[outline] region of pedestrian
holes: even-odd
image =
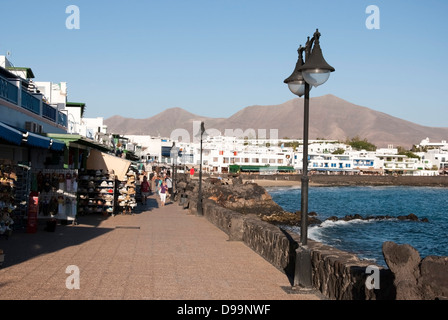
[[[143,180],[140,187],[141,189],[142,199],[142,203],[146,206],[147,198],[150,194],[150,190],[151,188],[149,183],[147,179],[147,175],[143,176]]]
[[[166,196],[169,195],[168,188],[165,181],[162,181],[162,184],[160,188],[160,195],[161,207],[164,207],[165,205],[166,200]]]
[[[154,189],[157,195],[159,195],[159,191],[160,191],[159,185],[160,179],[158,175],[155,175],[154,177],[154,181],[155,189]]]
[[[150,175],[151,187],[150,189],[152,193],[153,192],[155,191],[155,178],[156,176],[153,171]]]
[[[190,170],[190,178],[193,178],[195,171],[193,166]]]
[[[167,185],[169,194],[172,195],[173,193],[173,183],[171,178],[168,174],[165,180],[166,184]]]

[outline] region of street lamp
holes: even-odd
[[[172,169],[171,176],[173,190],[173,194],[172,196],[174,201],[174,194],[176,189],[175,184],[175,161],[177,156],[177,152],[176,149],[174,140],[172,146],[171,151],[172,165]]]
[[[308,231],[308,220],[307,216],[308,210],[308,187],[309,183],[308,170],[308,140],[309,108],[309,93],[312,87],[320,86],[328,80],[330,73],[336,70],[326,62],[323,56],[319,40],[320,34],[317,28],[316,31],[311,39],[308,37],[305,47],[300,46],[298,50],[299,56],[294,70],[290,77],[284,80],[292,93],[300,97],[304,95],[304,115],[303,138],[303,169],[301,183],[301,226],[300,239],[302,246],[306,250]],[[306,279],[305,282],[306,287],[310,285],[309,280],[311,276],[311,264],[309,256],[305,258],[306,262],[300,261],[302,269],[308,269],[304,271]],[[305,62],[303,59],[303,52],[305,52]],[[310,254],[307,251],[306,255]]]
[[[197,207],[197,214],[202,216],[203,215],[202,190],[202,163],[203,143],[203,135],[205,131],[205,129],[204,122],[201,122],[200,135],[200,161],[199,180],[198,196]]]

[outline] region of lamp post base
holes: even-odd
[[[203,210],[202,201],[200,200],[198,200],[197,207],[197,215],[199,216],[203,216]]]
[[[311,252],[307,246],[300,245],[296,250],[295,272],[294,277],[294,286],[298,287],[307,288],[312,288],[312,273],[311,256]]]

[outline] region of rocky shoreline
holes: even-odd
[[[301,215],[300,211],[294,212],[287,212],[283,208],[273,201],[271,197],[264,187],[265,185],[273,186],[272,181],[274,181],[280,185],[300,185],[300,181],[294,180],[285,181],[285,180],[269,180],[265,179],[259,180],[247,180],[240,176],[234,177],[230,176],[223,179],[211,178],[205,178],[203,186],[203,192],[204,198],[212,200],[221,206],[225,208],[233,210],[242,214],[255,214],[263,221],[269,222],[276,225],[300,226],[301,222]],[[336,221],[340,220],[345,221],[349,221],[357,219],[364,220],[389,220],[396,219],[403,221],[428,222],[428,218],[419,218],[415,214],[411,213],[403,216],[393,217],[388,215],[370,216],[365,217],[358,214],[341,217],[332,216],[324,220]],[[323,221],[317,218],[318,213],[314,212],[308,212],[308,225],[317,224],[321,224]],[[265,183],[259,183],[260,181]]]

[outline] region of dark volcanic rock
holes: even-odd
[[[417,279],[420,275],[419,268],[420,261],[421,259],[418,251],[408,244],[400,245],[393,242],[385,242],[383,245],[383,255],[386,262],[391,271],[394,273],[395,277],[394,283],[396,287],[396,300],[412,300],[419,299],[419,294],[417,284]]]
[[[297,226],[301,225],[301,214],[302,213],[298,212],[293,213],[284,211],[282,212],[276,213],[269,215],[265,215],[260,218],[264,221],[266,221],[274,224],[283,225]],[[322,223],[322,221],[314,217],[312,213],[308,213],[308,225],[317,224],[318,224]]]
[[[389,268],[394,274],[394,284],[396,288],[396,300],[421,300],[448,299],[448,279],[446,275],[448,268],[448,257],[428,256],[422,260],[417,250],[407,244],[399,245],[392,242],[385,242],[383,245],[383,254],[386,262]]]
[[[254,183],[242,183],[240,179],[234,177],[231,184],[224,183],[218,184],[220,183],[204,183],[203,187],[204,187],[203,193],[205,198],[213,200],[223,207],[245,214],[253,213],[260,215],[269,215],[285,211],[278,204],[274,202],[269,194],[264,188]]]
[[[326,220],[331,221],[339,221],[337,220],[349,221],[357,219],[364,220],[382,220],[393,219],[397,219],[401,221],[415,221],[428,222],[430,221],[426,218],[419,219],[415,214],[411,213],[411,214],[404,216],[393,217],[389,215],[385,215],[371,216],[364,217],[358,214],[350,215],[346,215],[346,216],[342,218],[338,218],[337,216],[332,216],[326,219]]]
[[[423,259],[420,265],[420,271],[421,277],[418,281],[422,288],[423,295],[423,299],[448,299],[448,278],[446,274],[448,267],[448,257],[434,256],[428,256]]]

